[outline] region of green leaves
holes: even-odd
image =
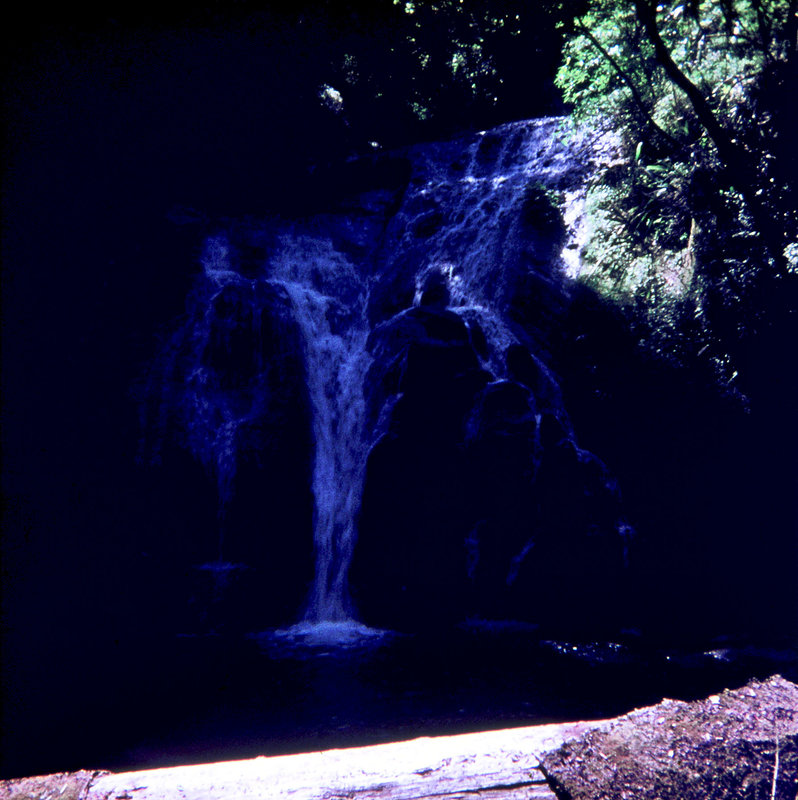
[[[778,167],[777,151],[789,161],[789,148],[777,147],[780,133],[774,120],[791,118],[779,105],[795,100],[763,91],[772,75],[781,75],[790,51],[785,45],[796,29],[784,0],[699,0],[654,4],[651,0],[593,0],[577,20],[567,41],[556,80],[578,121],[595,128],[610,128],[620,135],[624,159],[598,177],[587,198],[592,236],[585,254],[585,279],[621,303],[636,303],[640,325],[655,340],[665,327],[673,331],[674,303],[692,320],[698,307],[704,329],[695,346],[717,364],[731,365],[734,360],[718,348],[736,348],[734,337],[751,328],[745,321],[731,322],[729,314],[743,316],[748,299],[770,271],[789,270],[785,247],[798,237],[795,204],[788,201],[790,169]]]

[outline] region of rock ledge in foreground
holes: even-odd
[[[671,700],[633,712],[541,756],[543,770],[561,800],[595,800],[602,798],[645,800],[794,800],[798,797],[798,686],[777,675],[763,682],[753,681],[744,687],[690,703]]]

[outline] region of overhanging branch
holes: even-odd
[[[711,107],[703,94],[674,61],[668,48],[665,44],[657,27],[655,7],[646,0],[634,0],[637,13],[649,40],[654,47],[657,61],[664,69],[669,79],[686,94],[699,120],[717,149],[720,159],[728,168],[745,170],[747,173],[744,156],[732,141],[728,133],[718,121]]]
[[[623,82],[627,85],[638,108],[649,124],[662,136],[672,144],[681,149],[682,144],[662,128],[653,118],[646,107],[645,103],[636,86],[628,74],[618,62],[581,22],[576,20],[576,29],[595,47],[606,61],[611,65]]]

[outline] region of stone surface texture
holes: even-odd
[[[543,768],[561,797],[582,800],[605,798],[653,800],[794,800],[798,794],[798,686],[776,675],[765,682],[753,681],[744,687],[691,703],[667,700],[655,706],[635,711],[558,748],[542,757]]]

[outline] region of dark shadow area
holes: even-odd
[[[441,628],[432,636],[406,636],[360,649],[318,647],[303,651],[238,637],[213,637],[127,640],[120,647],[87,636],[82,643],[87,658],[48,665],[28,676],[40,695],[15,722],[15,735],[4,752],[4,776],[28,775],[90,767],[120,771],[290,753],[560,721],[607,718],[668,697],[692,700],[778,671],[795,681],[794,653],[748,648],[699,651],[649,649],[641,642],[586,646],[543,639],[532,630],[482,626],[478,628]]]

